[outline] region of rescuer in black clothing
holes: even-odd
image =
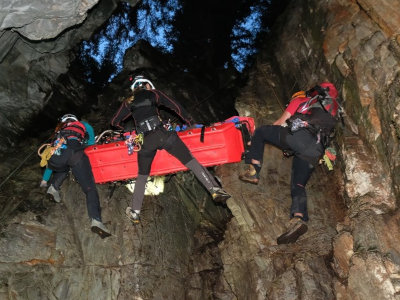
[[[336,87],[331,82],[324,82],[305,92],[305,91],[296,92],[280,118],[271,125],[264,125],[257,128],[252,138],[250,150],[246,155],[246,161],[248,168],[244,173],[240,174],[239,179],[247,183],[258,184],[260,178],[259,174],[261,170],[265,144],[269,144],[284,150],[292,152],[293,156],[291,176],[291,191],[292,203],[290,211],[290,218],[286,232],[277,238],[277,244],[287,244],[296,242],[299,237],[307,232],[308,228],[307,222],[309,218],[308,214],[306,185],[324,153],[330,136],[337,121],[337,115],[339,107],[337,100],[338,94]]]
[[[57,135],[60,144],[65,144],[59,149],[59,153],[54,153],[48,161],[48,166],[53,171],[53,175],[50,181],[51,184],[48,191],[53,197],[60,197],[58,192],[70,169],[86,196],[87,209],[89,217],[91,220],[91,230],[102,238],[112,235],[102,222],[99,198],[89,159],[84,151],[83,141],[87,130],[85,125],[77,119],[76,115],[66,114],[60,120],[63,124]]]
[[[124,102],[112,119],[111,125],[118,128],[123,129],[121,122],[132,116],[135,121],[136,129],[137,133],[142,133],[144,136],[142,148],[138,153],[138,176],[136,180],[131,207],[127,207],[126,212],[129,219],[135,224],[139,223],[139,215],[144,196],[146,182],[151,170],[151,165],[156,154],[157,150],[165,149],[169,153],[175,157],[184,165],[189,169],[193,171],[195,175],[204,186],[211,194],[214,201],[219,202],[225,202],[230,196],[219,185],[216,181],[213,175],[194,158],[189,150],[179,137],[175,131],[169,131],[165,129],[160,119],[158,112],[158,106],[164,106],[172,110],[184,121],[190,126],[191,124],[190,118],[182,106],[167,96],[161,91],[154,89],[153,84],[142,76],[136,76],[132,85],[133,95]]]

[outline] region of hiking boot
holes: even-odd
[[[295,243],[299,237],[307,232],[308,228],[307,224],[299,217],[293,217],[289,222],[287,227],[287,231],[277,238],[277,244],[286,244]]]
[[[91,224],[91,231],[97,234],[103,239],[107,237],[111,236],[111,234],[109,230],[107,229],[103,223],[95,219],[92,219]]]
[[[239,175],[239,179],[242,181],[253,184],[257,185],[259,181],[259,176],[256,171],[253,165],[249,164],[247,170],[246,168],[245,172]]]
[[[47,194],[51,195],[54,201],[58,203],[62,202],[61,201],[60,191],[59,193],[59,191],[55,189],[53,185],[50,185],[48,189],[47,190]]]
[[[138,225],[140,222],[140,214],[136,213],[137,212],[132,211],[131,207],[127,207],[125,213],[127,217],[134,225]]]
[[[228,199],[231,197],[226,191],[221,188],[217,187],[212,189],[211,192],[212,197],[215,202],[226,203],[227,199]]]

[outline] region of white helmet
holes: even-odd
[[[71,114],[67,114],[63,115],[60,119],[60,121],[64,123],[70,121],[78,121],[78,119],[75,115]]]
[[[150,84],[151,88],[154,89],[156,88],[154,86],[150,80],[144,78],[144,76],[140,75],[134,77],[133,83],[130,88],[131,88],[132,92],[135,88],[142,87],[147,83]]]

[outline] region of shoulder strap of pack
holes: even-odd
[[[313,105],[316,101],[317,95],[316,96],[310,97],[309,98],[307,101],[300,104],[298,110],[296,110],[300,113],[304,113],[308,111]]]
[[[309,95],[316,95],[318,101],[310,107],[317,107],[321,108],[328,113],[333,117],[337,119],[341,109],[339,103],[336,98],[339,95],[334,85],[328,82],[321,84],[325,86],[317,85],[311,89],[306,92]]]
[[[337,101],[333,98],[326,92],[325,95],[320,95],[319,93],[316,97],[317,101],[310,106],[310,108],[319,108],[323,109],[326,113],[330,114],[332,117],[336,118],[338,109],[339,109]]]

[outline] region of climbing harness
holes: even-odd
[[[168,119],[168,121],[163,123],[163,127],[168,131],[177,131],[175,132],[185,131],[188,127],[188,126],[184,124],[181,126],[175,122],[174,122],[170,119]],[[196,129],[198,125],[199,124],[195,124]]]
[[[146,133],[152,131],[158,127],[162,126],[162,124],[158,116],[151,116],[146,119],[141,121],[136,124],[136,128],[139,133]]]
[[[292,133],[297,131],[302,128],[307,128],[309,126],[308,122],[299,118],[294,118],[296,119],[290,120],[290,121],[289,127],[290,125],[290,130]]]

